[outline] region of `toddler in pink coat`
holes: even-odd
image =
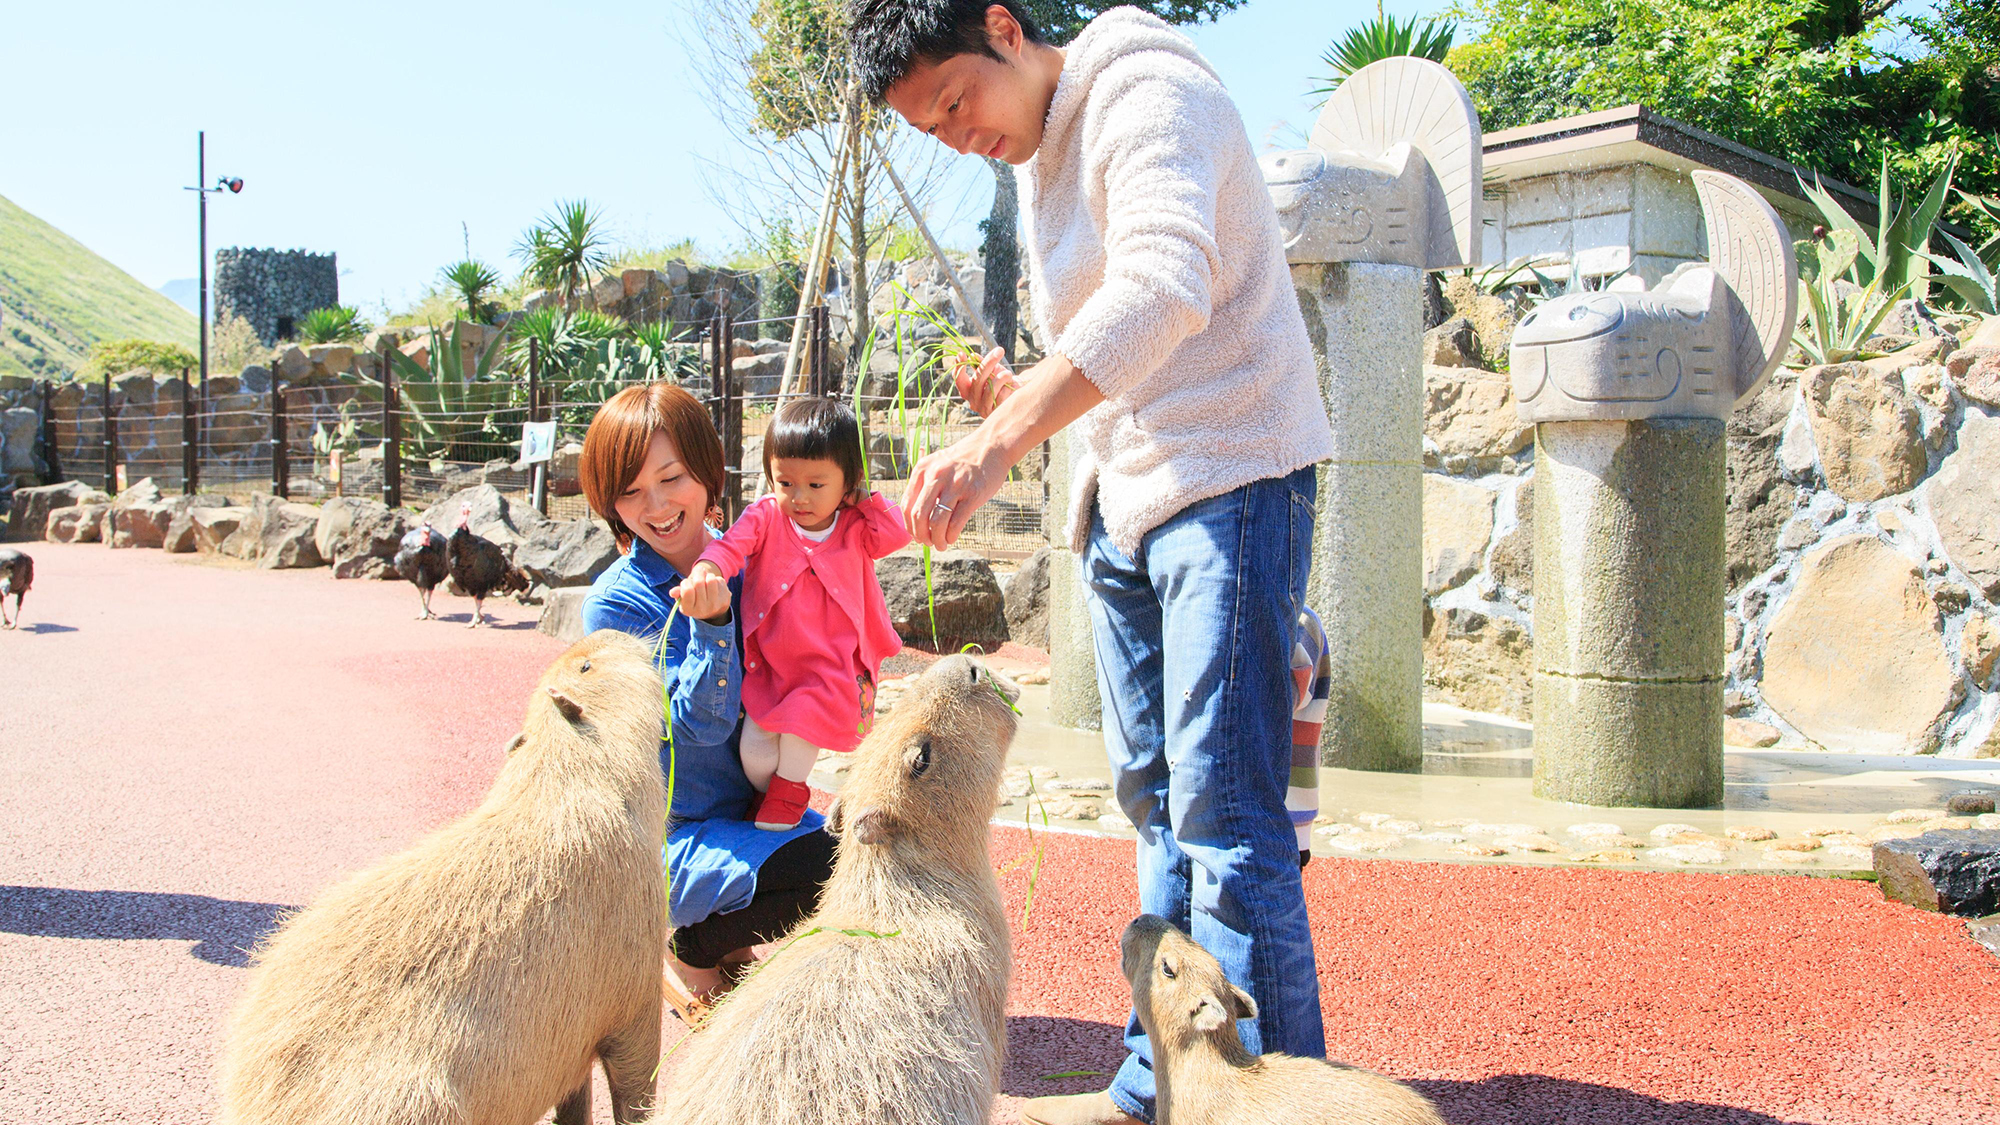
[[[770,493],[752,504],[730,530],[706,549],[681,588],[681,612],[698,619],[716,616],[729,607],[728,579],[744,569],[741,612],[745,721],[739,747],[746,776],[763,795],[752,817],[759,828],[784,831],[798,825],[810,793],[806,781],[821,748],[850,752],[868,730],[874,713],[874,682],[882,661],[901,648],[872,564],[910,542],[900,510],[877,493],[865,491],[859,426],[851,409],[833,398],[792,400],[775,414],[764,438],[764,465]]]

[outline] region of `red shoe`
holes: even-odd
[[[774,775],[753,816],[756,828],[783,832],[797,827],[809,802],[810,790],[806,783],[786,779]]]

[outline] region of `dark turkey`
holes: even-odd
[[[426,524],[406,533],[393,560],[393,565],[398,574],[417,587],[420,597],[421,611],[417,620],[435,619],[436,615],[431,608],[430,601],[434,588],[443,582],[448,574],[446,555],[446,536]]]
[[[512,565],[505,551],[498,545],[469,529],[471,504],[462,504],[459,525],[446,543],[448,574],[462,593],[474,599],[475,609],[469,628],[483,624],[483,599],[494,592],[526,588],[525,581]]]
[[[32,558],[19,550],[8,548],[0,548],[0,628],[12,629],[18,628],[23,597],[32,584],[34,569]],[[4,602],[9,593],[14,597],[14,611],[11,620],[7,617]]]

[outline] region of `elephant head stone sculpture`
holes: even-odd
[[[1685,262],[1649,291],[1608,290],[1568,294],[1542,303],[1518,324],[1510,347],[1510,367],[1518,418],[1527,422],[1685,417],[1727,419],[1737,401],[1759,390],[1788,349],[1797,310],[1796,264],[1786,228],[1770,204],[1744,181],[1706,170],[1691,173],[1703,210],[1710,262]]]
[[[1295,264],[1361,261],[1434,269],[1468,265],[1479,259],[1482,158],[1479,119],[1464,88],[1447,69],[1429,60],[1397,56],[1356,70],[1330,97],[1310,136],[1310,148],[1271,154],[1260,163],[1278,211],[1288,262]]]

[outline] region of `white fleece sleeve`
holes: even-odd
[[[1212,280],[1219,265],[1215,211],[1225,130],[1241,131],[1240,118],[1221,85],[1197,67],[1164,52],[1147,51],[1122,58],[1099,75],[1087,106],[1083,150],[1088,163],[1102,167],[1105,197],[1104,280],[1066,325],[1054,349],[1068,357],[1107,398],[1114,398],[1154,373],[1186,338],[1205,329],[1211,312]]]

